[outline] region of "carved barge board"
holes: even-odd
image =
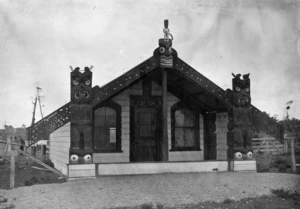
[[[91,103],[93,107],[117,93],[127,87],[134,82],[157,67],[159,62],[153,57],[151,57],[135,67],[116,79],[105,85],[101,88],[96,85],[93,89],[94,97]],[[40,140],[48,140],[50,134],[64,125],[70,122],[70,102],[53,112],[43,119],[35,123],[33,127],[27,127],[27,134],[28,138],[35,143]]]
[[[134,82],[158,67],[158,61],[155,57],[151,57],[119,77],[100,88],[101,87],[95,86],[93,89],[94,94],[94,98],[91,103],[93,107],[97,105],[107,99],[124,89]],[[45,139],[47,140],[50,134],[64,125],[70,122],[70,103],[67,103],[41,120],[35,123],[33,127],[27,127],[27,135],[32,141],[36,142],[39,140]],[[231,108],[232,104],[230,97],[228,93],[187,64],[178,57],[177,56],[173,70],[176,70],[182,73],[188,78],[204,89],[208,92],[212,94],[222,102],[228,107]],[[253,113],[253,119],[262,117],[266,117],[261,111],[252,105]]]
[[[49,136],[49,134],[55,131],[70,121],[70,102],[69,102],[50,114],[46,117],[39,121],[35,123],[33,127],[31,127],[31,126],[27,128],[27,138],[34,142],[32,143],[34,143],[40,140],[48,140]]]
[[[117,93],[124,89],[134,82],[150,72],[155,69],[158,65],[158,61],[155,57],[151,57],[127,72],[109,83],[100,88],[101,87],[95,87],[94,94],[95,95],[91,103],[93,107],[97,105],[103,101],[111,97]]]

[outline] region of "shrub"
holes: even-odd
[[[279,172],[286,172],[287,168],[287,165],[285,164],[279,164],[278,168],[279,170]]]
[[[231,199],[227,198],[222,202],[225,204],[229,204],[233,202],[235,202]]]
[[[259,164],[258,162],[257,167],[257,172],[269,172],[270,170],[270,166],[265,164]]]
[[[31,179],[31,180],[34,184],[39,182],[39,179],[35,176],[34,175]]]
[[[25,186],[32,186],[34,183],[30,180],[26,180],[24,183]]]
[[[154,206],[150,203],[151,204],[148,203],[143,204],[141,205],[141,209],[152,209],[153,207]]]
[[[164,208],[163,204],[157,204],[156,208],[159,209],[163,209]]]
[[[40,182],[38,178],[35,176],[31,177],[31,178],[26,180],[24,183],[25,186],[31,186],[35,184]]]
[[[272,194],[273,194],[279,197],[284,199],[288,199],[300,201],[300,194],[296,191],[294,191],[294,192],[282,189],[277,189],[275,190],[271,190]]]

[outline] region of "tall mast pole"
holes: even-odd
[[[40,99],[39,90],[41,90],[41,88],[39,87],[37,87],[37,96],[39,104],[40,109],[41,117],[43,120],[43,116],[42,109]]]
[[[31,144],[32,137],[33,131],[33,127],[35,120],[35,114],[37,101],[37,97],[36,97],[34,102],[33,105],[34,103],[33,113],[31,125],[30,135],[29,140],[29,144]]]

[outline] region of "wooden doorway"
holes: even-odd
[[[134,96],[131,97],[130,130],[131,130],[130,135],[131,140],[130,141],[131,144],[130,149],[130,158],[131,162],[144,162],[161,161],[161,152],[160,148],[161,140],[161,105],[160,98],[156,97],[142,97]]]

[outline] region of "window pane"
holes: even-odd
[[[191,147],[195,146],[195,140],[194,129],[192,128],[185,128],[184,131],[185,146],[187,147]]]
[[[194,129],[192,128],[175,128],[175,146],[178,147],[191,147],[195,146],[195,140]]]
[[[94,118],[94,148],[97,149],[108,149],[106,148],[113,150],[115,149],[116,137],[116,111],[111,108],[107,107],[102,107],[96,110],[95,109]]]
[[[175,112],[175,126],[178,127],[194,127],[194,115],[193,111],[191,111],[187,109],[181,109],[176,111]]]
[[[178,147],[184,147],[184,128],[175,128],[175,146]]]
[[[110,108],[107,108],[106,106],[106,127],[115,127],[116,125],[116,111]]]
[[[99,148],[103,147],[107,144],[107,140],[108,141],[106,132],[105,128],[101,127],[98,127],[94,129],[94,147],[99,149]]]
[[[106,108],[104,107],[102,108],[100,108],[95,111],[94,116],[94,126],[101,127],[105,127],[105,114]]]

